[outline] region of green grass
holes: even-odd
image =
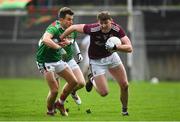
[[[53,117],[46,116],[46,96],[48,92],[48,88],[46,82],[41,79],[0,79],[0,120],[7,121],[62,121],[124,121],[140,121],[180,121],[180,82],[161,82],[158,84],[151,84],[148,82],[131,82],[129,89],[129,110],[130,116],[126,117],[121,116],[121,105],[119,101],[119,90],[117,84],[114,82],[109,82],[109,90],[110,92],[108,96],[104,97],[99,96],[94,89],[91,93],[86,92],[84,88],[78,92],[81,97],[83,103],[80,107],[79,111],[77,106],[74,102],[70,96],[68,99],[68,103],[65,103],[65,106],[69,108],[69,117],[63,117],[58,114]],[[93,113],[87,115],[86,111],[89,107]]]

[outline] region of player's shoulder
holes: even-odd
[[[46,29],[46,32],[51,33],[49,34],[55,35],[59,34],[59,33],[61,29],[60,30],[61,27],[60,22],[56,20],[57,21],[52,22]]]
[[[117,32],[119,32],[121,29],[120,25],[114,22],[112,22],[112,29]]]
[[[100,31],[100,25],[97,23],[93,23],[91,24],[87,24],[87,25],[90,29],[91,32],[95,32]]]
[[[57,20],[56,20],[50,24],[51,27],[55,27],[55,28],[59,29],[61,26],[60,22]]]

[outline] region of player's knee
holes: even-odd
[[[70,83],[69,81],[69,85],[74,86],[76,86],[78,83],[76,79],[72,80]]]
[[[108,91],[106,90],[102,91],[101,90],[100,94],[103,98],[104,97],[108,95]]]
[[[78,87],[81,88],[83,88],[85,86],[85,82],[80,82],[79,84],[78,82]]]
[[[51,95],[56,96],[58,94],[58,90],[59,89],[55,88],[51,90]]]

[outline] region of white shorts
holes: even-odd
[[[75,68],[79,68],[79,66],[75,60],[76,59],[71,59],[71,60],[67,62],[67,63],[72,70],[77,69]]]
[[[107,57],[95,60],[94,59],[90,59],[90,65],[91,71],[93,74],[93,76],[96,76],[101,75],[106,73],[106,70],[110,69],[108,68],[113,68],[121,64],[122,62],[120,58],[116,52],[113,53],[113,54]]]
[[[65,62],[61,60],[57,62],[47,63],[41,63],[37,62],[37,66],[40,72],[43,73],[45,72],[43,71],[48,71],[58,73],[65,69],[67,66],[68,68],[68,64]]]

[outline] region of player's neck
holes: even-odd
[[[104,33],[109,33],[111,29],[111,25],[109,28],[103,28],[105,29],[101,28],[101,32]]]
[[[102,29],[102,31],[101,29],[102,33],[106,33],[110,32],[111,29]]]
[[[61,23],[61,27],[64,31],[66,29],[65,25]]]

